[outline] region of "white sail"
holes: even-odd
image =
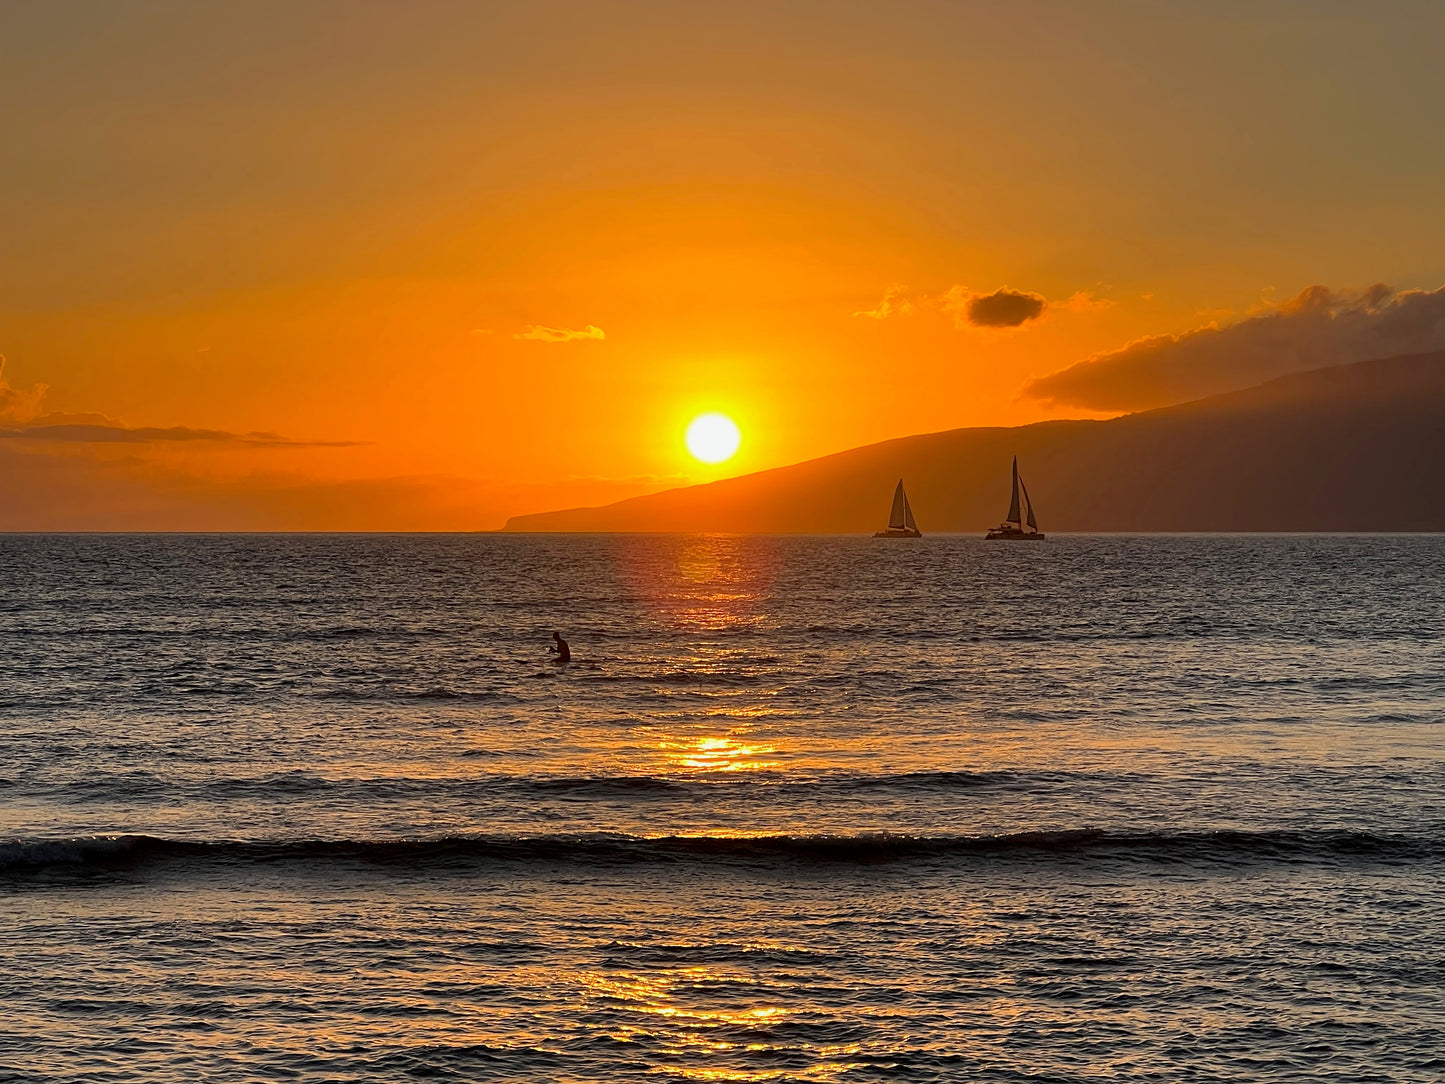
[[[904,527],[909,530],[917,532],[918,529],[909,503],[905,494],[904,501]]]

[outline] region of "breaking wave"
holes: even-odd
[[[790,866],[964,861],[974,859],[1022,859],[1040,863],[1114,861],[1167,865],[1231,865],[1263,863],[1404,864],[1445,859],[1445,839],[1351,831],[1252,831],[1226,830],[1129,833],[1094,828],[987,835],[710,835],[649,837],[618,834],[476,835],[415,839],[182,840],[135,834],[0,842],[0,872],[13,873],[57,867],[115,868],[163,862],[204,861],[226,863],[338,862],[425,866],[461,862],[546,862],[620,864],[730,861],[766,865],[781,863]]]

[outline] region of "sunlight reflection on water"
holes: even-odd
[[[763,744],[750,744],[726,736],[699,738],[684,742],[663,740],[659,745],[671,769],[695,773],[764,770],[780,767],[780,761],[765,759],[768,755],[778,753],[776,746]]]
[[[771,560],[759,560],[756,548],[746,536],[655,536],[629,542],[621,555],[624,575],[635,603],[654,618],[677,629],[713,633],[766,623],[771,588],[775,578],[775,566]]]

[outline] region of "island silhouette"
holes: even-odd
[[[1106,420],[1060,420],[1015,427],[967,428],[890,440],[796,464],[606,505],[511,517],[504,530],[523,532],[631,532],[872,533],[899,477],[906,477],[913,509],[932,531],[981,531],[997,523],[1008,498],[1010,461],[1015,454],[1028,463],[1031,492],[1051,531],[1445,531],[1445,350],[1308,370],[1235,392]]]

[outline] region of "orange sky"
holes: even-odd
[[[68,423],[277,434],[282,438],[0,439],[9,504],[0,527],[491,528],[515,513],[604,501],[677,483],[773,466],[897,435],[970,425],[1014,424],[1082,411],[1024,397],[1027,382],[1139,338],[1241,319],[1312,284],[1433,288],[1445,280],[1441,66],[1445,9],[1426,3],[1275,5],[1184,3],[396,4],[349,2],[292,4],[88,3],[11,6],[0,12],[0,355],[0,429]],[[693,463],[681,445],[684,424],[702,409],[731,413],[745,433],[740,455],[718,469]],[[959,302],[1006,287],[1047,299],[1041,316],[1005,330],[970,325]],[[533,328],[598,332],[561,342]]]

